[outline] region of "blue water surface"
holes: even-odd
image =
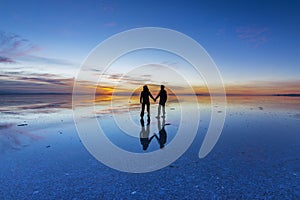
[[[78,135],[72,117],[72,111],[70,106],[55,106],[54,100],[40,100],[38,108],[24,108],[25,104],[20,109],[20,102],[13,105],[7,104],[1,108],[0,145],[0,199],[299,199],[300,167],[300,124],[300,109],[297,97],[292,98],[282,97],[253,97],[249,98],[233,97],[228,102],[226,119],[222,133],[215,147],[205,158],[199,160],[198,153],[210,121],[210,105],[205,103],[200,104],[201,119],[196,137],[192,145],[178,160],[166,167],[154,172],[138,174],[121,172],[110,168],[95,159],[85,148]],[[136,133],[138,137],[132,137],[123,133],[115,126],[110,111],[105,114],[96,114],[97,119],[103,123],[109,138],[116,144],[127,151],[143,153],[139,137],[140,132]],[[167,115],[164,123],[170,123],[166,127],[168,145],[176,135],[180,115],[178,107],[172,104],[167,106]],[[132,110],[132,119],[142,131],[140,124],[139,107]],[[157,125],[158,121],[153,113],[151,117],[151,134],[159,131]],[[156,140],[152,140],[146,152],[161,150]],[[89,123],[89,114],[83,119],[83,123]],[[69,100],[64,101],[62,97],[59,102],[67,102],[62,105],[69,105]],[[157,109],[154,104],[153,110]]]

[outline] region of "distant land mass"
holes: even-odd
[[[300,97],[300,94],[273,94],[273,96],[285,96],[296,97]]]

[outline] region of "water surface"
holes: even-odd
[[[116,171],[100,163],[85,149],[76,131],[72,113],[71,98],[65,95],[48,96],[30,95],[7,95],[0,98],[0,115],[1,119],[0,130],[0,179],[2,183],[0,187],[0,199],[52,199],[56,198],[69,199],[110,199],[114,198],[121,199],[197,199],[201,198],[206,199],[250,198],[299,199],[300,149],[299,121],[300,109],[299,97],[275,97],[269,96],[251,97],[228,97],[226,121],[220,139],[210,154],[203,159],[198,159],[198,152],[208,127],[210,119],[210,97],[198,96],[199,107],[187,97],[181,105],[200,110],[201,117],[197,135],[191,147],[174,163],[158,171],[142,174],[133,174]],[[96,107],[92,113],[86,113],[82,118],[82,123],[86,123],[87,131],[93,133],[94,130],[89,130],[89,119],[94,116],[103,127],[107,136],[115,144],[127,151],[142,153],[154,151],[163,151],[160,147],[158,140],[154,137],[145,151],[140,139],[141,132],[149,130],[149,137],[155,134],[159,137],[160,126],[166,123],[165,130],[167,136],[166,147],[175,136],[180,122],[181,110],[177,101],[171,101],[167,106],[167,113],[166,118],[155,119],[157,105],[153,104],[151,108],[151,120],[148,127],[146,116],[144,128],[141,124],[139,114],[139,104],[134,99],[130,102],[120,99],[113,106],[100,97],[96,101]],[[133,121],[137,128],[134,137],[123,133],[115,122],[113,115],[117,115],[121,119]],[[82,105],[79,109],[86,109],[87,101],[83,98]],[[130,119],[125,115],[129,109]]]

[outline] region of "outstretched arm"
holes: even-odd
[[[166,91],[166,98],[165,98],[167,102],[167,100],[168,96]]]
[[[161,92],[158,92],[160,93],[156,96],[155,101],[161,94]]]
[[[149,96],[155,101],[157,100],[155,99],[154,98],[150,92],[149,91]]]
[[[156,135],[152,135],[149,140],[149,144],[151,141],[154,137],[154,136],[158,137]]]

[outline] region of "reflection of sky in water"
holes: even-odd
[[[65,118],[64,114],[67,112],[70,113],[68,110],[70,110],[72,106],[71,101],[71,96],[61,95],[1,95],[0,102],[1,107],[0,108],[0,116],[3,122],[17,123],[21,123],[24,121],[31,121],[32,124],[35,120],[39,120],[39,123],[43,121],[48,122],[56,119],[56,114],[60,114],[61,119]]]
[[[3,95],[0,101],[1,105],[0,109],[2,142],[5,129],[10,129],[5,134],[10,133],[14,142],[13,134],[20,132],[20,129],[29,132],[53,126],[63,126],[72,122],[72,107],[71,96],[65,95]],[[135,96],[129,97],[115,96],[112,103],[108,101],[106,96],[97,96],[95,100],[95,107],[93,113],[84,112],[83,121],[88,124],[89,117],[97,117],[109,139],[120,147],[128,151],[141,152],[141,145],[137,145],[140,140],[138,136],[143,129],[140,123],[139,113],[140,111],[139,97]],[[237,126],[242,130],[254,129],[258,126],[250,127],[250,123],[263,121],[264,125],[269,124],[266,129],[270,131],[274,129],[272,125],[278,119],[283,119],[277,125],[284,123],[289,123],[290,120],[299,120],[300,110],[300,104],[297,97],[282,97],[260,96],[256,97],[250,96],[237,96],[235,97],[228,97],[227,112],[225,127]],[[171,97],[166,109],[167,113],[165,124],[171,124],[164,127],[167,133],[167,144],[170,142],[177,132],[181,117],[180,107],[176,97]],[[200,129],[203,128],[201,134],[205,134],[210,118],[210,98],[206,96],[199,96],[198,100],[200,111]],[[151,104],[151,114],[152,118],[149,127],[149,137],[159,133],[158,126],[158,120],[155,118],[157,110],[157,104]],[[133,134],[135,137],[128,135],[121,130],[116,123],[115,116],[124,123],[133,123],[138,127]],[[183,98],[182,105],[191,109],[195,109],[195,103],[190,101],[189,96]],[[80,109],[85,110],[92,100],[86,99],[83,95]],[[155,138],[151,142],[147,151],[151,151],[160,148]],[[20,127],[16,126],[25,123],[29,126]],[[239,134],[238,129],[233,132]],[[256,130],[251,134],[256,134]],[[144,127],[147,129],[146,122]],[[1,147],[5,148],[6,144]],[[93,130],[86,130],[92,132]]]
[[[223,131],[219,140],[210,154],[202,160],[198,159],[198,152],[210,120],[210,110],[209,97],[199,96],[201,119],[198,132],[194,142],[185,154],[170,166],[152,173],[136,175],[118,172],[103,165],[94,159],[84,148],[77,134],[72,119],[71,98],[64,96],[46,96],[29,97],[8,96],[1,99],[0,150],[0,180],[4,181],[0,186],[0,190],[16,199],[21,199],[27,196],[39,199],[63,197],[79,198],[88,197],[125,198],[135,197],[140,199],[145,197],[145,184],[148,196],[156,199],[160,197],[166,198],[171,194],[181,197],[191,198],[198,196],[208,199],[225,196],[229,198],[269,198],[298,199],[297,188],[299,184],[300,146],[299,124],[300,104],[299,97],[229,97],[228,102],[226,119]],[[128,109],[128,102],[124,103],[121,97],[116,105],[112,107],[100,98],[97,102],[95,113],[87,113],[82,119],[89,132],[89,117],[97,116],[107,131],[107,136],[116,144],[126,150],[136,152],[143,152],[139,137],[134,137],[126,135],[117,128],[113,121],[112,112],[116,113],[122,118]],[[175,135],[180,118],[176,103],[167,104],[167,112],[166,123],[172,124],[166,126],[167,138],[167,145]],[[130,101],[130,112],[131,120],[139,127],[135,135],[139,136],[141,128],[139,122],[139,104]],[[153,105],[151,121],[150,134],[157,132],[156,105]],[[157,141],[153,138],[146,152],[157,150],[159,146]],[[182,105],[193,108],[195,104],[186,97]],[[18,188],[18,191],[8,191],[8,188]],[[82,107],[77,109],[85,109],[84,97]],[[17,126],[26,123],[28,126]],[[11,110],[15,114],[8,114]]]

